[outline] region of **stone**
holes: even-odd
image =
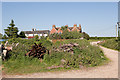
[[[6,57],[7,53],[7,50],[3,50],[4,57]]]

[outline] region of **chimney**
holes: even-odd
[[[55,28],[57,26],[53,25],[52,28]]]
[[[80,32],[82,32],[81,25],[80,23],[79,26]]]
[[[66,25],[64,26],[68,28],[68,25]]]
[[[33,30],[36,31],[36,29]]]
[[[34,31],[34,28],[32,28],[32,31]]]
[[[79,24],[79,28],[81,29],[81,24]]]
[[[74,24],[74,27],[77,27],[77,24]]]
[[[64,25],[67,26],[68,28],[68,25]]]

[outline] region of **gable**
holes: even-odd
[[[73,27],[72,31],[76,31],[74,30],[80,31],[77,27]]]
[[[60,27],[58,30],[58,33],[62,33],[63,32]]]
[[[50,34],[57,33],[57,30],[55,28],[52,28],[51,32],[50,30]]]

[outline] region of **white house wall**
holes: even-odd
[[[47,35],[48,34],[44,34],[45,38]]]
[[[49,35],[47,34],[34,34],[34,36],[37,35],[40,37],[43,36],[45,37]],[[33,34],[25,34],[26,37],[33,36]]]
[[[29,34],[28,36],[33,36],[33,34]]]
[[[26,37],[28,37],[28,34],[25,34]]]
[[[42,36],[42,34],[39,35]]]

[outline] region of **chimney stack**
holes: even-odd
[[[68,25],[64,25],[67,26],[68,28]]]
[[[32,31],[34,31],[34,28],[32,28]]]
[[[77,27],[77,24],[74,24],[74,27]]]
[[[53,25],[52,28],[55,28],[57,26]]]
[[[79,28],[81,29],[81,24],[79,24]]]
[[[33,30],[36,31],[36,29]]]
[[[82,32],[81,25],[80,23],[79,26],[80,32]]]

